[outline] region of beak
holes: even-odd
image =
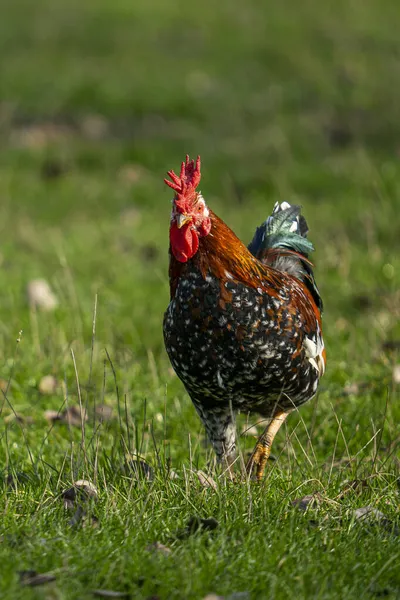
[[[191,221],[191,216],[184,214],[179,213],[176,217],[177,226],[179,229],[183,227],[187,222]]]

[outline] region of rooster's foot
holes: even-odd
[[[254,470],[256,480],[259,481],[262,479],[267,462],[270,455],[273,441],[276,434],[288,415],[288,413],[280,413],[272,418],[269,424],[261,435],[249,460],[246,466],[246,472],[248,477],[252,477]]]
[[[252,477],[254,474],[257,481],[260,481],[264,473],[265,467],[267,463],[270,453],[270,448],[262,443],[261,439],[257,444],[246,466],[246,470],[247,476]]]

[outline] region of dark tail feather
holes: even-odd
[[[321,313],[323,307],[321,298],[314,277],[312,263],[308,260],[308,256],[314,249],[313,245],[307,238],[308,228],[306,220],[301,214],[301,207],[284,202],[275,204],[272,215],[257,229],[251,242],[248,247],[251,253],[262,262],[269,265],[278,270],[286,272],[305,282]]]

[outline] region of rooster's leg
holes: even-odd
[[[248,475],[251,475],[255,468],[255,472],[257,481],[261,479],[263,475],[268,458],[269,458],[273,441],[276,435],[289,413],[282,412],[272,418],[270,422],[258,440],[254,450],[247,464],[246,469]]]
[[[205,427],[207,435],[215,451],[218,461],[221,465],[226,475],[231,478],[233,477],[233,468],[236,457],[236,435],[235,416],[230,409],[224,410],[219,408],[215,411],[205,410],[203,406],[195,405],[195,406]]]

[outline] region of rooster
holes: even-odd
[[[187,156],[178,177],[171,169],[165,182],[174,192],[170,229],[170,302],[164,317],[164,337],[166,349],[173,367],[191,397],[219,461],[230,471],[236,457],[236,436],[235,417],[237,413],[257,413],[270,421],[259,439],[247,465],[247,472],[261,479],[276,434],[288,415],[315,395],[326,361],[321,325],[322,303],[308,256],[314,247],[307,238],[308,227],[299,207],[286,202],[276,203],[272,214],[256,231],[250,244],[247,248],[231,230],[207,205],[198,187],[200,180],[200,156],[195,162]]]

